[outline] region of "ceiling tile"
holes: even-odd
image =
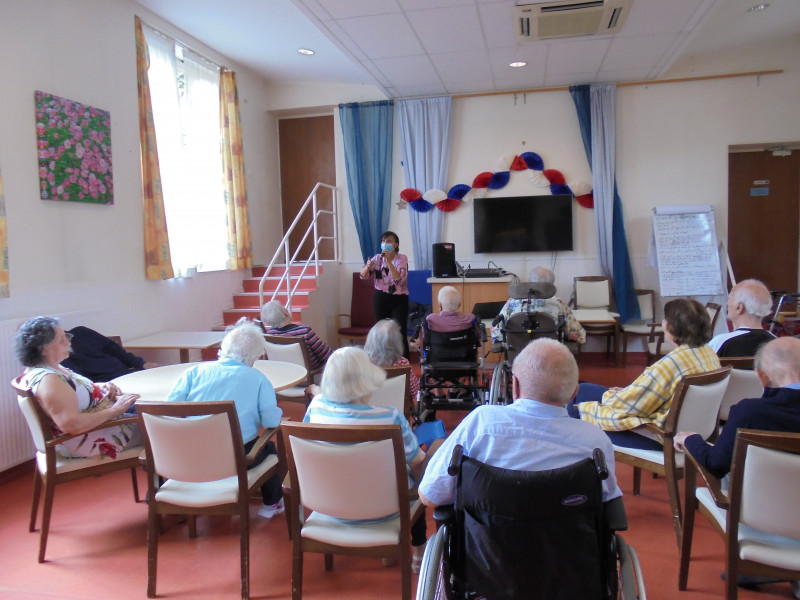
[[[632,5],[623,27],[619,35],[624,36],[633,31],[636,35],[653,33],[678,32],[685,30],[694,18],[699,9],[703,8],[703,13],[715,0],[670,0],[666,3],[662,0],[635,0]]]
[[[509,48],[499,48],[490,50],[489,55],[493,73],[495,78],[514,79],[519,80],[528,77],[539,80],[544,76],[546,65],[548,49],[547,45],[532,44]],[[509,67],[510,62],[523,61],[527,63],[526,67],[516,68]]]
[[[475,4],[475,0],[399,0],[400,3],[403,9],[407,11],[456,6],[473,5]]]
[[[337,21],[330,20],[320,24],[321,29],[326,30],[329,35],[335,42],[337,41],[359,61],[365,61],[370,59],[341,27]]]
[[[487,4],[482,4],[478,7],[482,26],[486,40],[487,46],[491,48],[513,46],[517,45],[516,34],[513,21],[513,4],[505,2],[495,2]]]
[[[411,27],[404,18],[399,18],[395,15],[380,15],[346,19],[342,19],[339,23],[344,30],[367,56],[373,59],[391,57],[416,55],[423,53],[423,49]]]
[[[596,72],[565,74],[556,72],[552,75],[548,73],[545,77],[543,82],[545,87],[559,87],[577,85],[598,83],[598,80]]]
[[[401,9],[396,0],[370,0],[366,2],[362,0],[323,0],[324,8],[334,19],[340,19],[372,15],[376,15],[395,12],[399,13]]]
[[[392,86],[397,87],[411,85],[433,84],[431,83],[442,84],[439,77],[427,55],[416,55],[418,56],[388,58],[373,60],[374,64],[385,76]]]
[[[675,36],[667,34],[636,37],[617,37],[613,39],[602,65],[602,71],[619,71],[631,69],[641,69],[643,64],[647,66],[658,63],[674,42]],[[644,68],[645,73],[650,69]]]
[[[440,84],[425,84],[423,85],[403,85],[397,87],[397,91],[398,97],[431,96],[447,94],[445,87]]]
[[[477,12],[474,6],[467,6],[415,11],[407,13],[408,18],[427,52],[433,53],[484,48],[484,43]]]
[[[390,82],[376,66],[372,62],[367,60],[368,61],[362,61],[361,64],[375,79],[378,82],[384,87],[390,87]]]
[[[429,56],[444,83],[464,81],[492,81],[492,70],[485,51],[479,50],[434,54]]]
[[[572,41],[554,40],[549,42],[549,47],[547,65],[547,73],[558,72],[567,74],[595,72],[599,69],[611,43],[610,37],[599,39],[589,39]]]
[[[494,91],[494,86],[487,86],[487,80],[483,79],[479,80],[458,82],[447,82],[445,86],[449,94],[468,94],[475,93],[476,90],[489,91]]]

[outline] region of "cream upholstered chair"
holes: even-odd
[[[663,441],[663,450],[644,450],[614,445],[615,461],[630,465],[634,468],[633,492],[636,496],[640,493],[641,468],[665,476],[678,547],[681,542],[681,511],[678,481],[683,476],[684,456],[673,448],[673,436],[680,431],[691,431],[699,433],[705,440],[717,432],[719,406],[729,380],[730,366],[709,372],[684,376],[679,383],[674,393],[671,405],[663,429],[651,424],[645,426],[647,432],[659,436]]]
[[[308,385],[313,382],[310,366],[310,359],[304,339],[300,336],[264,335],[268,360],[272,360],[288,362],[302,366],[306,369],[308,375],[306,380],[300,384],[275,393],[278,399],[296,402],[308,405],[310,399],[306,397],[305,391]]]
[[[719,416],[720,421],[727,421],[731,407],[743,399],[748,398],[760,398],[763,394],[763,386],[752,367],[753,363],[753,356],[733,359],[727,358],[719,358],[723,366],[732,366],[729,384],[721,402]],[[739,368],[736,364],[744,366]],[[747,369],[748,360],[750,365]]]
[[[387,378],[381,388],[372,393],[369,404],[376,406],[392,407],[397,409],[399,413],[410,418],[411,410],[410,385],[410,365],[383,367],[387,374]]]
[[[345,426],[306,424],[288,422],[282,425],[281,432],[293,489],[290,496],[292,520],[292,599],[302,599],[303,564],[305,552],[316,552],[325,554],[325,570],[333,569],[333,554],[362,555],[398,559],[401,566],[402,600],[411,599],[411,569],[410,526],[422,513],[422,506],[417,498],[411,505],[401,429],[398,425]],[[376,520],[389,515],[397,516],[371,523],[350,524],[344,520]],[[301,521],[300,505],[305,511],[305,520]]]
[[[144,443],[149,488],[147,541],[148,549],[148,597],[156,597],[157,559],[160,516],[164,514],[190,515],[189,530],[191,538],[196,535],[194,514],[223,514],[238,515],[240,535],[241,590],[243,600],[249,598],[249,496],[278,471],[278,456],[273,454],[252,468],[248,469],[276,429],[269,429],[261,436],[246,457],[237,412],[233,401],[213,402],[139,402],[137,407]]]
[[[618,315],[615,311],[616,306],[611,278],[606,276],[580,276],[574,278],[573,297],[575,309],[603,309],[610,312],[616,317],[616,321],[599,323],[581,322],[587,336],[603,336],[607,338],[606,355],[610,353],[612,342],[613,346],[615,363],[618,364],[618,354],[620,327]]]
[[[337,347],[342,347],[342,340],[347,338],[351,343],[365,340],[369,331],[376,322],[373,305],[374,285],[374,279],[372,275],[365,279],[361,279],[359,272],[353,272],[352,277],[352,290],[350,314],[341,313],[336,315],[337,329]],[[349,322],[348,326],[342,326],[343,317]]]
[[[685,590],[687,586],[695,513],[697,509],[705,515],[726,543],[726,600],[736,600],[738,592],[737,580],[740,574],[791,580],[800,579],[800,521],[797,517],[800,499],[800,434],[771,432],[740,429],[737,433],[728,494],[724,494],[719,481],[689,456],[686,466],[684,530],[680,556],[679,589]],[[700,473],[707,486],[696,488],[696,473]]]
[[[623,340],[623,368],[627,363],[627,353],[629,337],[646,337],[645,344],[657,342],[661,331],[660,323],[655,323],[655,292],[650,289],[635,289],[636,294],[640,311],[640,319],[622,324],[621,328]]]
[[[136,470],[140,463],[139,456],[143,451],[143,446],[138,446],[125,450],[114,459],[107,457],[77,458],[62,458],[57,454],[56,447],[65,441],[85,434],[54,436],[51,419],[44,411],[32,391],[21,383],[19,377],[11,382],[18,395],[19,406],[30,430],[36,449],[33,496],[29,526],[29,531],[35,531],[40,496],[44,486],[44,493],[38,562],[44,562],[55,489],[58,484],[130,468],[135,501],[139,502],[138,485]],[[136,422],[136,417],[127,417],[113,421],[119,425]],[[104,429],[110,427],[107,421],[95,429]]]

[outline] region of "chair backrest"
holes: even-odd
[[[497,468],[463,457],[456,491],[457,530],[458,575],[465,578],[470,592],[500,600],[531,597],[531,590],[537,590],[536,597],[552,599],[605,599],[607,578],[613,577],[608,552],[608,532],[603,523],[601,480],[598,467],[592,459],[588,458],[566,467],[542,471],[521,471]]]
[[[355,272],[352,276],[352,291],[350,313],[351,327],[372,327],[376,322],[373,305],[374,285],[374,280],[372,276],[362,280],[359,273]]]
[[[400,512],[408,520],[407,479],[402,434],[399,425],[356,425],[348,426],[308,424],[289,422],[282,424],[281,431],[293,488],[292,502],[294,507],[295,498],[307,510],[342,519],[376,519]]]
[[[427,279],[431,278],[431,270],[409,270],[407,279],[409,294],[409,301],[418,303],[418,304],[431,306],[435,300],[432,297],[432,284],[428,283]]]
[[[798,502],[800,495],[800,434],[757,431],[740,429],[737,434],[731,473],[730,493],[729,531],[737,533],[739,523],[769,534],[800,540],[800,522],[797,518]],[[792,562],[796,564],[797,544],[796,540],[793,547],[785,549],[793,557]],[[779,545],[769,550],[774,560],[780,552]],[[756,562],[764,562],[758,559],[756,547],[752,559]],[[733,533],[731,541],[735,541],[737,536]]]
[[[573,292],[574,296],[575,307],[581,309],[602,308],[610,311],[615,309],[615,305],[611,278],[604,276],[581,276],[574,278],[574,288]]]
[[[384,367],[387,377],[382,386],[371,394],[369,404],[375,406],[382,406],[396,408],[400,414],[408,416],[410,412],[410,365],[403,365],[397,366]]]
[[[46,442],[54,437],[50,419],[44,411],[39,403],[32,390],[21,382],[21,376],[11,381],[11,384],[17,393],[19,406],[29,428],[37,451],[42,453],[46,452]]]
[[[754,370],[754,356],[748,356],[746,357],[720,357],[719,359],[721,366],[730,366],[735,369],[744,370]]]
[[[718,423],[719,408],[726,389],[729,383],[731,367],[724,367],[708,372],[683,376],[673,395],[672,404],[667,415],[664,429],[668,432],[691,431],[699,434],[706,440],[717,429]]]
[[[552,283],[542,282],[520,282],[508,284],[508,294],[510,298],[521,299],[547,299],[556,295],[556,287]]]
[[[728,419],[730,408],[743,399],[748,398],[758,398],[762,396],[763,392],[763,387],[756,374],[753,370],[733,368],[731,371],[730,380],[720,405],[719,415],[719,419],[724,420]]]
[[[311,372],[310,359],[307,347],[302,337],[296,336],[266,335],[264,335],[265,340],[267,359],[272,360],[288,362],[302,366],[306,369],[310,376]]]
[[[168,479],[189,482],[208,482],[238,476],[242,493],[246,492],[247,483],[242,436],[235,406],[233,400],[205,402],[137,402],[137,411],[147,459],[148,472],[150,476],[159,475]]]
[[[705,306],[709,316],[711,322],[711,326],[712,336],[716,325],[717,320],[719,316],[721,309],[721,305],[713,302],[708,302]]]
[[[647,323],[654,322],[655,316],[655,294],[653,289],[635,289],[640,311],[640,318],[642,322]]]
[[[427,321],[422,324],[424,328],[423,349],[425,362],[476,362],[480,343],[474,326],[459,331],[445,332],[434,331],[429,328]]]
[[[504,324],[507,358],[511,363],[516,357],[532,340],[544,337],[558,339],[558,326],[554,318],[548,313],[533,311],[529,316],[526,312],[516,313]]]

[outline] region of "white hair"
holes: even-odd
[[[271,327],[279,327],[283,326],[286,320],[286,316],[283,305],[278,300],[271,300],[263,305],[261,309],[261,321]]]
[[[381,387],[386,377],[385,370],[371,363],[369,357],[363,349],[356,347],[344,347],[333,352],[326,362],[320,385],[322,395],[327,400],[338,403],[345,404],[364,398]]]
[[[250,366],[267,352],[263,333],[258,326],[242,317],[237,323],[228,329],[222,341],[218,354],[219,358],[231,358]]]
[[[551,270],[541,266],[537,266],[532,269],[529,275],[529,281],[535,283],[549,283],[553,284],[555,280],[555,275]]]
[[[437,298],[443,310],[454,311],[458,309],[461,303],[460,295],[457,289],[452,286],[444,286],[439,290]]]
[[[770,314],[772,310],[772,298],[768,288],[761,281],[754,279],[747,279],[738,283],[731,291],[731,296],[734,302],[741,302],[744,306],[745,312],[751,315],[760,317],[764,317]]]
[[[552,339],[540,338],[531,342],[517,355],[512,368],[513,374],[519,382],[519,390],[521,397],[546,402],[564,405],[571,400],[578,386],[578,367],[574,357],[566,346]]]
[[[794,337],[784,336],[768,342],[760,347],[755,356],[755,367],[767,375],[771,387],[783,387],[800,381],[800,340]]]
[[[396,321],[392,319],[382,319],[375,324],[369,331],[365,342],[364,349],[372,363],[381,367],[392,366],[403,354],[402,334]]]

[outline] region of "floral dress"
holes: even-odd
[[[58,454],[65,458],[80,458],[104,456],[114,458],[125,449],[133,445],[138,438],[138,427],[132,423],[88,432],[68,440],[57,447]],[[107,408],[112,404],[103,394],[102,390],[90,380],[67,369],[60,370],[46,366],[28,368],[23,377],[23,382],[36,394],[38,386],[47,375],[56,375],[72,387],[77,395],[80,412],[91,412]],[[58,436],[63,434],[55,424],[51,423],[54,435]]]

